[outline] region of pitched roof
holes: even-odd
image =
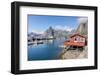
[[[81,36],[79,37],[87,38],[83,35],[81,35],[77,33],[77,34],[72,35],[71,38],[77,36]]]

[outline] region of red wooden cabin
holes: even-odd
[[[84,47],[86,42],[86,37],[82,35],[79,34],[75,34],[71,36],[69,40],[65,41],[64,44],[66,46],[71,46]]]

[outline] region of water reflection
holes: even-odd
[[[35,44],[28,46],[28,59],[29,61],[36,60],[47,60],[58,59],[58,55],[62,50],[62,48],[58,46],[61,45],[62,45],[65,40],[66,39],[53,39],[51,40],[45,40],[44,39],[43,44]]]

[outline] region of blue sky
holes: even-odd
[[[53,16],[47,15],[49,16],[45,15],[28,15],[28,32],[33,32],[42,33],[51,26],[55,29],[69,30],[67,31],[69,31],[78,27],[79,23],[79,18],[80,18],[82,17],[72,16]]]

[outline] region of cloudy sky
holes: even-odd
[[[78,27],[79,23],[87,21],[87,17],[83,17],[71,16],[51,16],[37,15],[28,15],[28,32],[42,33],[51,26],[55,29],[65,30],[70,31],[73,29],[76,29]]]

